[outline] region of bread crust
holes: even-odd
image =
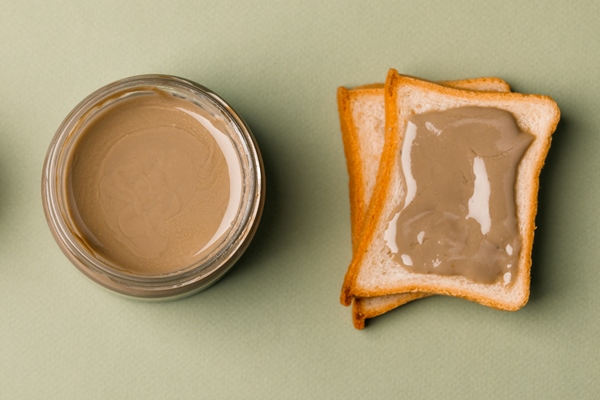
[[[432,294],[420,292],[413,293],[402,293],[364,298],[354,298],[352,305],[352,317],[354,327],[359,330],[364,328],[366,319],[370,319],[383,314],[393,309],[401,306],[418,299],[432,296]]]
[[[348,270],[342,290],[341,299],[342,304],[349,305],[353,298],[371,296],[377,296],[401,292],[429,291],[433,293],[446,294],[465,298],[500,309],[518,309],[527,301],[529,290],[529,273],[531,262],[530,256],[533,237],[534,220],[537,204],[537,194],[539,173],[550,144],[550,136],[558,122],[560,113],[554,101],[546,96],[510,94],[477,93],[448,88],[429,82],[399,75],[395,70],[391,70],[384,89],[386,98],[386,145],[382,156],[378,174],[376,188],[365,219],[360,240],[355,240],[356,245],[353,260]],[[526,233],[523,238],[523,249],[520,266],[521,287],[526,288],[516,301],[508,303],[484,296],[471,290],[423,282],[406,284],[400,283],[393,288],[366,288],[356,284],[357,277],[368,249],[373,240],[373,236],[379,222],[392,177],[392,171],[402,137],[402,126],[405,122],[400,116],[398,110],[398,89],[403,85],[407,88],[414,88],[433,95],[432,100],[439,96],[452,98],[462,104],[485,105],[489,103],[498,108],[509,107],[516,104],[535,105],[541,104],[550,109],[546,113],[549,118],[541,139],[542,143],[536,147],[537,154],[527,181],[531,186],[529,201],[525,211],[526,221],[520,221],[526,228]],[[418,112],[419,105],[415,105],[414,112]],[[358,309],[356,315],[364,315]]]

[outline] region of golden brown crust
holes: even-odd
[[[401,306],[415,300],[431,296],[429,293],[415,292],[417,293],[402,293],[395,296],[394,295],[384,296],[386,300],[381,302],[378,306],[371,305],[367,307],[364,303],[369,300],[366,298],[354,298],[352,305],[352,315],[354,327],[359,330],[365,328],[365,320],[378,316],[390,310]]]
[[[495,77],[483,77],[479,78],[474,78],[457,81],[444,81],[438,82],[438,84],[465,90],[471,90],[479,92],[483,91],[500,92],[510,92],[511,90],[510,85],[502,79]]]
[[[384,88],[384,84],[382,83],[374,83],[370,84],[367,84],[359,86],[351,90],[354,90],[352,91],[361,90],[379,89],[383,89]]]
[[[437,93],[454,95],[458,98],[477,101],[493,99],[499,100],[528,102],[535,101],[547,102],[552,100],[545,96],[510,94],[499,94],[470,92],[447,88],[428,82],[401,76],[395,71],[391,70],[385,85],[386,101],[386,144],[382,156],[382,164],[378,175],[376,188],[369,209],[369,217],[364,220],[363,235],[354,253],[354,257],[346,275],[341,296],[342,304],[349,305],[353,297],[364,297],[390,294],[390,290],[370,290],[366,292],[355,286],[357,274],[368,247],[373,237],[376,226],[381,214],[389,186],[391,169],[402,134],[398,128],[397,97],[397,88],[400,82],[410,82],[415,85]],[[530,226],[529,233],[525,236],[523,245],[526,258],[523,265],[525,284],[529,286],[530,255],[533,237],[533,220],[535,215],[537,194],[538,179],[544,159],[550,145],[549,138],[543,145],[534,168],[533,190],[535,190],[528,214],[532,216],[526,223]],[[528,292],[521,302],[508,305],[493,299],[489,299],[474,295],[467,290],[448,290],[436,285],[403,285],[401,291],[426,291],[463,297],[496,308],[508,310],[513,310],[521,307],[527,300]],[[559,112],[557,106],[551,126],[551,130],[555,130],[559,117]]]
[[[350,104],[350,91],[344,87],[340,87],[337,92],[338,106],[338,111],[340,119],[342,138],[348,172],[353,171],[358,171],[362,169],[362,159],[356,155],[359,153],[358,147],[356,129],[352,116],[352,112]],[[352,247],[355,248],[357,244],[358,233],[356,231],[359,225],[358,216],[361,215],[361,210],[364,206],[364,184],[362,174],[355,174],[352,179],[349,179],[349,188],[351,223],[351,231]]]

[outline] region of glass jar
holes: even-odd
[[[50,145],[43,169],[42,192],[45,215],[51,231],[60,248],[72,263],[87,276],[104,287],[124,295],[149,299],[173,298],[191,294],[206,288],[225,274],[246,249],[258,226],[264,203],[264,170],[259,149],[248,127],[234,110],[219,96],[199,84],[177,77],[161,75],[145,75],[127,78],[108,85],[91,94],[75,107],[59,127]],[[195,187],[197,180],[187,180],[184,187],[177,188],[173,178],[180,172],[165,172],[167,167],[184,159],[199,178],[198,169],[216,159],[224,166],[229,182],[229,190],[225,179],[212,176],[212,187],[189,189],[190,183]],[[213,224],[209,242],[198,243],[199,250],[191,257],[180,255],[189,253],[189,249],[179,250],[181,243],[172,232],[194,245],[194,222],[180,218],[184,208],[189,215],[212,214],[218,221],[218,228]],[[155,98],[164,105],[164,110],[155,114],[153,107],[138,116],[144,128],[139,130],[127,118],[115,119],[118,129],[113,132],[99,130],[106,119],[121,112],[126,103],[129,111],[135,113],[140,100]],[[225,193],[218,213],[202,209],[201,203],[190,196],[202,189],[211,198],[216,190]],[[224,155],[204,161],[207,152],[193,153],[204,142],[214,145]],[[153,140],[153,125],[172,131],[162,134],[167,143],[163,152],[160,143],[150,150]],[[131,149],[131,156],[115,148],[128,140],[140,140]],[[161,121],[161,112],[181,116],[186,122]],[[82,162],[87,160],[91,178],[79,178]],[[157,169],[152,151],[165,153],[161,168]],[[121,180],[119,173],[132,184],[116,188],[112,175]],[[123,158],[123,172],[113,165],[118,150]],[[188,140],[193,146],[167,142],[176,137]],[[140,195],[145,195],[146,208],[140,206]],[[192,227],[179,229],[177,220]],[[133,261],[116,255],[130,253]],[[205,136],[196,138],[191,132],[196,130]],[[166,195],[155,195],[169,185]],[[154,255],[166,258],[155,264]],[[140,176],[140,181],[131,178],[133,171]],[[154,265],[168,265],[168,268],[150,268]],[[126,170],[135,162],[137,170]],[[155,223],[151,220],[157,215],[162,219]],[[204,229],[204,223],[197,223],[197,229]],[[92,146],[106,140],[106,145]],[[201,174],[212,173],[210,167]],[[74,185],[81,180],[80,188]],[[182,200],[183,191],[188,197]]]

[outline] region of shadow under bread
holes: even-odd
[[[539,181],[538,204],[534,241],[532,253],[531,286],[529,303],[535,303],[550,293],[557,294],[550,287],[562,267],[561,262],[555,255],[559,253],[563,253],[568,251],[564,246],[565,242],[561,240],[561,229],[557,215],[560,211],[560,207],[557,194],[566,189],[561,187],[558,177],[559,173],[569,168],[567,164],[568,156],[573,149],[573,134],[574,125],[568,115],[562,115],[556,130],[552,137],[552,144],[541,172]]]

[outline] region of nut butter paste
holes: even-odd
[[[464,107],[438,112],[430,112],[410,117],[402,147],[402,170],[405,181],[406,197],[385,233],[386,241],[394,259],[407,270],[418,273],[446,275],[460,275],[472,281],[483,283],[501,282],[507,286],[515,279],[521,245],[516,216],[515,183],[517,166],[525,151],[533,140],[533,135],[520,131],[511,113],[499,109],[478,107]]]
[[[231,192],[232,168],[217,129],[210,122],[210,116],[192,103],[156,89],[148,90],[123,96],[102,107],[82,128],[84,132],[75,145],[67,172],[67,190],[69,194],[69,210],[80,231],[79,236],[93,252],[124,272],[144,275],[171,273],[192,265],[204,256],[207,249],[227,224],[226,215],[236,194]]]

